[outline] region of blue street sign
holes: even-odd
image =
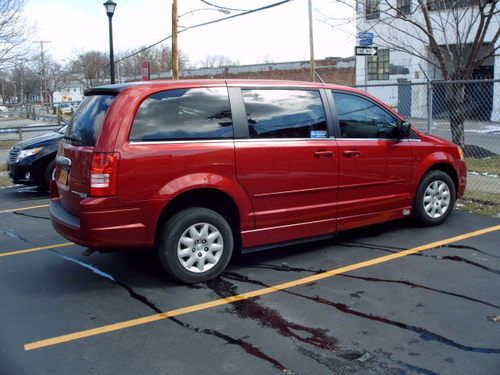
[[[373,39],[368,39],[368,38],[366,39],[360,39],[359,41],[359,45],[362,46],[372,46],[373,44]]]
[[[358,39],[373,39],[374,37],[374,33],[372,32],[359,32],[357,36],[358,36]]]

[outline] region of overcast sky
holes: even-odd
[[[185,32],[179,35],[179,47],[188,57],[192,65],[199,63],[206,55],[213,54],[225,55],[244,64],[259,63],[269,59],[273,62],[307,60],[309,55],[307,12],[307,0],[294,0],[289,3],[267,10]],[[108,40],[107,17],[101,0],[28,0],[25,9],[25,16],[34,29],[33,40],[46,40],[52,42],[45,47],[53,58],[60,61],[71,58],[81,52],[92,50],[108,51]],[[134,49],[151,44],[171,34],[171,0],[115,0],[117,7],[113,19],[115,52]],[[314,7],[315,51],[316,59],[331,56],[352,56],[354,47],[354,32],[355,24],[351,22],[345,26],[333,28],[321,21],[325,14],[338,19],[353,17],[353,11],[332,0],[313,0]],[[210,0],[210,2],[232,8],[251,9],[279,1],[277,0]],[[180,25],[187,26],[226,16],[224,14],[211,10],[204,10],[181,17]],[[179,14],[181,15],[192,10],[210,8],[199,0],[178,0]]]

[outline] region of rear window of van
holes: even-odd
[[[115,97],[114,95],[94,95],[92,96],[86,96],[76,111],[70,124],[69,125],[65,135],[65,139],[77,145],[94,146],[101,127],[104,121],[105,116]]]

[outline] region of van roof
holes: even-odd
[[[219,84],[227,84],[229,87],[234,86],[253,86],[258,85],[276,87],[301,87],[320,88],[324,87],[333,88],[351,89],[348,87],[334,84],[303,81],[281,80],[244,79],[207,79],[197,80],[190,79],[186,80],[167,80],[141,81],[106,85],[88,89],[84,91],[84,96],[95,95],[116,95],[128,88],[134,86],[174,86],[187,84],[191,85],[200,86]]]

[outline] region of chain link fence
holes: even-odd
[[[468,168],[468,182],[466,194],[457,206],[500,218],[500,80],[433,81],[420,83],[409,83],[403,82],[390,84],[360,85],[356,87],[373,95],[391,106],[406,117],[417,129],[452,141],[462,146],[466,157]]]

